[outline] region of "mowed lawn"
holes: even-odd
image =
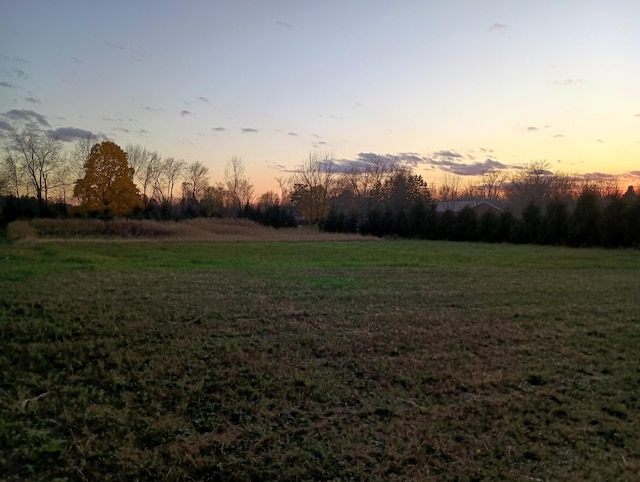
[[[640,468],[640,251],[385,240],[361,242],[168,243],[152,242],[39,242],[0,245],[0,480],[345,480],[637,480]]]

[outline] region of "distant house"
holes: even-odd
[[[435,211],[442,213],[446,211],[451,211],[456,213],[469,206],[474,211],[478,217],[490,212],[497,215],[503,212],[503,209],[493,204],[486,201],[480,201],[466,200],[464,201],[451,201],[438,203]]]

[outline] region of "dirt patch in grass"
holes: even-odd
[[[421,268],[379,265],[385,251],[380,251],[373,266],[291,266],[283,248],[264,270],[242,262],[215,269],[127,271],[101,268],[65,270],[55,278],[0,279],[0,471],[7,480],[103,480],[433,480],[634,480],[640,470],[640,375],[637,350],[640,334],[637,271],[620,267],[557,268],[551,259],[540,259],[541,270],[522,270],[513,251],[514,264],[497,268],[487,265]],[[433,246],[440,256],[459,256],[461,245]],[[239,258],[254,259],[260,244],[234,251]],[[304,249],[310,259],[320,253],[305,243],[290,247],[290,255]],[[387,259],[409,245],[389,243]],[[412,252],[425,257],[423,244],[414,243]],[[162,245],[148,244],[149,251],[163,249]]]

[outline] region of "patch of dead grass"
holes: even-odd
[[[13,241],[58,241],[68,239],[79,240],[132,240],[196,242],[285,241],[328,241],[361,240],[366,238],[353,234],[327,233],[319,231],[316,226],[302,226],[295,228],[277,229],[261,225],[249,220],[241,219],[196,218],[181,221],[125,220],[114,220],[108,221],[93,219],[36,219],[29,221],[14,221],[8,225],[8,237]]]

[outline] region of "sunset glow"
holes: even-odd
[[[4,3],[0,17],[0,135],[10,127],[34,126],[53,131],[69,143],[89,132],[122,145],[139,144],[165,155],[208,165],[212,183],[222,179],[225,163],[235,155],[243,160],[257,192],[276,188],[275,177],[289,174],[311,151],[331,152],[337,160],[357,159],[362,152],[410,158],[412,167],[432,183],[448,173],[471,177],[491,168],[508,170],[534,160],[546,159],[556,170],[568,173],[608,173],[630,180],[640,179],[640,28],[640,8],[635,0],[522,2],[459,0],[448,2],[358,0],[354,1],[240,0],[177,2],[166,1],[102,2],[24,0]]]

